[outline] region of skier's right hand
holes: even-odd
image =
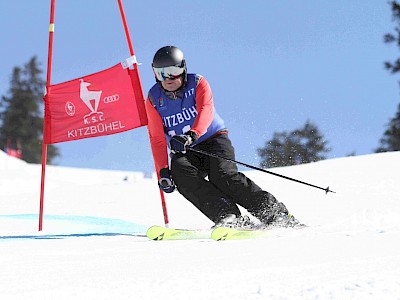
[[[166,193],[170,193],[174,191],[175,189],[176,188],[169,170],[168,168],[164,168],[160,170],[160,178],[158,182],[159,188],[163,190]]]
[[[190,130],[184,134],[180,135],[176,135],[171,138],[170,143],[170,147],[172,154],[179,153],[185,154],[189,146],[197,140],[198,138],[197,134],[193,131]]]

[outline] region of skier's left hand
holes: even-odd
[[[185,154],[187,149],[187,147],[197,140],[197,138],[198,138],[196,133],[192,131],[188,131],[186,134],[180,135],[176,135],[171,138],[170,143],[171,152],[174,153],[181,153]]]

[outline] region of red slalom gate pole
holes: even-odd
[[[40,198],[39,219],[39,231],[42,231],[43,227],[44,198],[45,178],[45,173],[47,158],[47,145],[44,140],[46,135],[46,117],[44,116],[43,134],[42,149],[42,159],[41,182]],[[49,33],[48,52],[47,70],[46,83],[46,93],[49,93],[50,86],[51,82],[52,62],[53,43],[54,29],[55,0],[51,0],[50,15]]]
[[[118,0],[118,4],[126,36],[127,41],[131,56],[135,56],[133,46],[130,35],[126,19],[122,2],[122,0]],[[142,86],[139,75],[137,62],[135,57],[134,62],[133,75],[133,85],[134,91],[136,95],[140,95],[143,100],[144,100],[144,96]],[[169,221],[166,203],[164,194],[160,189],[160,194],[164,220],[166,227],[168,227]],[[158,181],[160,179],[159,174],[157,174]],[[153,161],[154,159],[154,154],[153,156]]]

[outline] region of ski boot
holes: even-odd
[[[240,229],[250,229],[255,227],[255,225],[250,219],[248,216],[244,216],[236,217],[236,215],[232,214],[228,214],[223,217],[217,222],[215,224],[211,229],[214,229],[218,227],[226,227]]]

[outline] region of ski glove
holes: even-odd
[[[198,139],[198,137],[196,133],[192,131],[188,131],[186,134],[180,135],[176,135],[171,138],[170,143],[171,152],[174,153],[181,153],[185,154],[189,146],[190,145]]]
[[[170,193],[174,191],[175,189],[175,185],[172,179],[172,177],[168,168],[164,168],[160,170],[160,178],[158,182],[159,188],[163,190],[166,193]]]

